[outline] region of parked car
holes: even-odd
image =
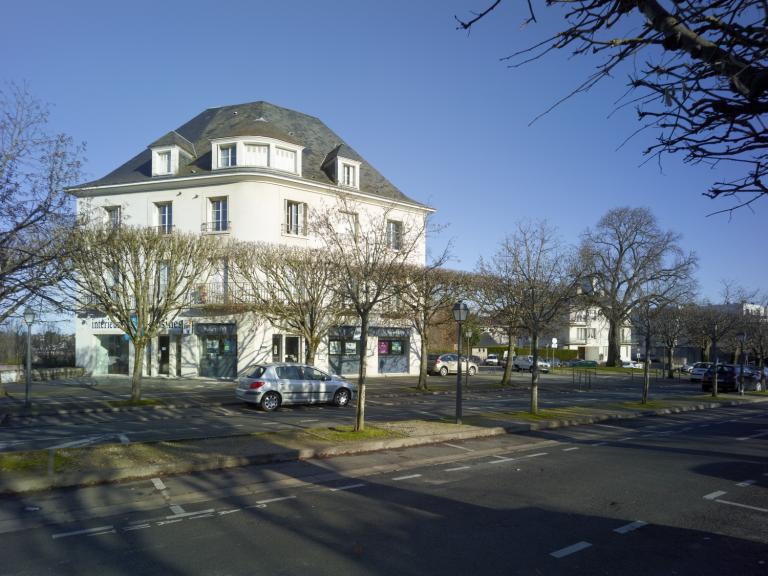
[[[235,396],[245,402],[255,404],[266,411],[272,411],[284,404],[292,404],[331,403],[340,407],[347,406],[357,395],[357,386],[336,375],[326,373],[312,366],[292,363],[270,363],[253,365],[247,368],[239,379]]]
[[[498,354],[488,354],[487,358],[486,356],[485,364],[491,366],[497,366],[501,363],[500,362]]]
[[[513,356],[513,368],[518,371],[524,370],[531,371],[534,364],[533,357],[534,356],[529,355],[525,356]],[[540,372],[548,373],[551,367],[548,361],[539,358],[536,364]]]
[[[690,374],[693,369],[693,365],[690,365],[686,362],[679,368],[680,372],[684,373],[688,373]]]
[[[738,390],[739,382],[739,376],[742,368],[738,365],[726,364],[718,364],[717,369],[718,391],[734,391]],[[708,392],[712,390],[715,369],[713,365],[702,375],[702,391]],[[755,389],[755,384],[758,379],[756,374],[751,370],[745,367],[744,372],[744,385],[745,389]]]
[[[710,362],[698,362],[693,365],[690,373],[689,380],[692,381],[701,381],[704,374],[713,364]]]
[[[598,365],[597,361],[589,360],[578,359],[575,359],[568,361],[567,366],[578,368],[596,368]]]
[[[431,374],[436,374],[441,376],[445,376],[451,373],[457,373],[459,364],[457,354],[448,353],[446,354],[429,356],[428,371]],[[470,376],[476,375],[478,369],[477,364],[473,362],[467,362],[466,357],[462,357],[462,373],[468,372]]]
[[[639,369],[643,369],[643,363],[634,361],[630,361],[626,362],[623,362],[622,365],[623,368]]]

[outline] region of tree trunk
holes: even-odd
[[[505,365],[501,383],[501,385],[506,385],[510,383],[511,377],[512,365],[512,361],[515,349],[513,341],[513,335],[511,330],[508,330],[507,333],[508,339],[507,356],[507,360]]]
[[[319,342],[312,339],[306,338],[305,340],[307,344],[306,349],[306,353],[305,362],[306,364],[314,366],[316,353],[319,346]]]
[[[712,391],[712,397],[718,397],[718,366],[717,357],[718,359],[717,350],[717,338],[713,338],[712,343],[710,349],[710,361],[714,362],[713,368]]]
[[[534,333],[532,336],[532,351],[533,364],[531,368],[531,401],[530,412],[534,415],[538,413],[538,393],[539,371],[537,363],[538,357],[538,334]]]
[[[131,403],[138,403],[141,398],[141,386],[143,362],[144,358],[146,343],[144,339],[138,341],[134,341],[134,347],[135,353],[134,357],[133,370],[131,382]]]
[[[426,391],[428,388],[427,378],[428,364],[428,342],[425,334],[421,336],[421,352],[418,384],[417,389]]]
[[[650,331],[650,326],[646,325],[645,328],[645,338],[646,356],[644,364],[642,399],[642,404],[647,404],[649,396],[650,380],[650,356],[649,352],[651,340]]]
[[[672,363],[673,361],[673,353],[674,349],[671,345],[667,350],[668,373],[667,376],[668,379],[674,379],[674,371]]]
[[[355,426],[354,430],[360,432],[364,431],[365,427],[365,383],[366,371],[367,349],[367,336],[369,320],[369,312],[361,313],[361,331],[359,357],[358,388],[358,395],[357,402]]]
[[[620,338],[621,332],[617,321],[613,319],[609,319],[609,337],[608,356],[606,364],[608,366],[620,366]]]

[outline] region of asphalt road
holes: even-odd
[[[198,383],[187,388],[177,385],[172,389],[154,389],[147,396],[194,403],[191,407],[57,414],[32,417],[15,417],[0,428],[0,451],[61,448],[122,442],[135,442],[235,435],[266,431],[292,430],[312,427],[351,424],[354,418],[354,406],[341,409],[330,406],[307,406],[285,407],[274,413],[266,413],[236,401],[231,383],[207,390],[198,388]],[[596,378],[589,387],[566,376],[543,375],[539,390],[539,402],[542,409],[561,406],[592,405],[604,402],[620,402],[640,399],[641,384],[639,379]],[[388,381],[377,381],[371,384],[367,400],[366,414],[368,422],[432,418],[453,418],[455,414],[455,397],[452,393],[432,394],[389,394]],[[484,391],[475,390],[479,385],[498,382],[499,374],[483,374],[475,377],[463,395],[463,410],[466,415],[497,410],[527,410],[530,402],[529,375],[515,374],[516,387]],[[668,396],[692,396],[701,393],[699,385],[676,381],[657,385],[654,392]],[[71,401],[72,396],[56,394],[47,399],[49,403]],[[106,397],[120,397],[103,386],[93,394],[102,394]]]
[[[535,433],[269,467],[256,467],[0,499],[0,549],[4,550],[0,574],[208,574],[212,575],[261,574],[628,574],[765,575],[768,571],[768,415],[761,404]]]

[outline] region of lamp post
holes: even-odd
[[[458,354],[457,384],[456,399],[456,424],[461,424],[462,410],[462,373],[461,352],[462,330],[462,323],[466,321],[468,316],[468,307],[461,299],[452,307],[453,315],[458,325],[457,332]]]
[[[471,340],[473,333],[471,329],[472,328],[468,328],[465,333],[467,341],[467,353],[466,351],[467,359],[467,364],[465,376],[465,385],[468,390],[469,384],[469,366],[471,354]]]
[[[27,356],[26,375],[25,398],[25,402],[24,406],[28,410],[31,406],[31,326],[35,319],[35,312],[31,307],[27,307],[23,314],[24,321],[27,325]]]
[[[740,356],[741,354],[740,363],[739,386],[739,394],[744,396],[744,380],[745,358],[745,344],[747,336],[746,332],[741,332],[738,336],[740,343]]]

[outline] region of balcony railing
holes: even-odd
[[[169,235],[173,233],[175,226],[173,225],[161,225],[157,226],[148,227],[159,235]]]
[[[253,303],[265,297],[265,292],[262,290],[255,291],[250,287],[239,286],[229,282],[213,282],[198,285],[190,292],[189,297],[190,305],[214,305],[237,304],[248,304]]]
[[[215,221],[211,222],[205,222],[201,224],[201,233],[208,234],[225,234],[231,232],[231,221]]]

